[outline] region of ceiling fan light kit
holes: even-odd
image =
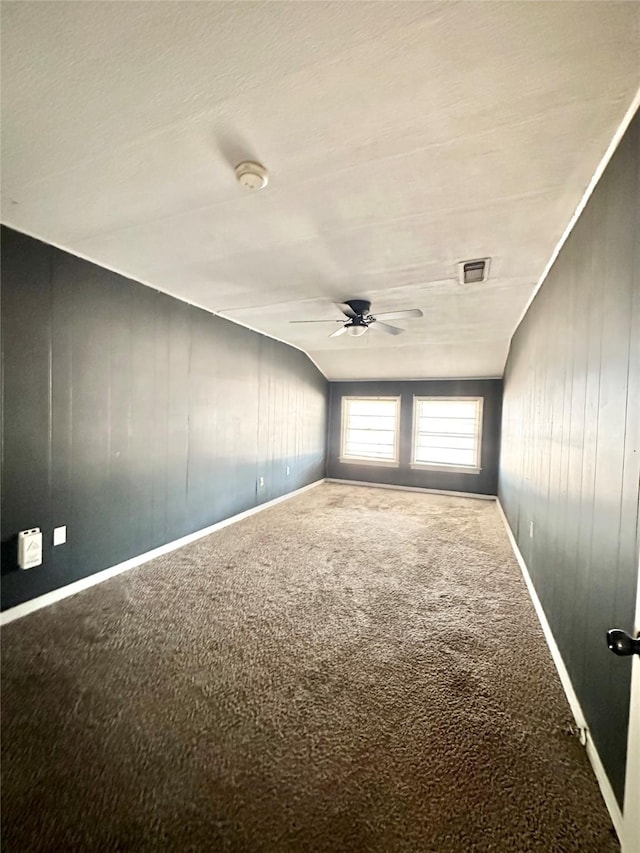
[[[367,331],[368,326],[359,324],[347,324],[346,328],[348,333],[352,336],[360,336]]]

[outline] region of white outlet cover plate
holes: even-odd
[[[61,545],[66,543],[66,526],[61,526],[54,529],[53,534],[53,546]]]

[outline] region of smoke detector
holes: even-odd
[[[266,168],[258,163],[250,161],[244,161],[235,166],[235,174],[240,184],[245,188],[251,190],[258,190],[267,186],[268,182],[268,174]]]
[[[459,282],[461,285],[482,283],[486,281],[489,274],[490,258],[477,259],[460,262],[458,265],[458,270]]]

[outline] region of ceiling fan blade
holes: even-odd
[[[339,309],[341,311],[348,317],[352,319],[356,318],[358,315],[348,304],[336,302],[335,304]]]
[[[289,323],[330,323],[328,322],[335,323],[342,323],[342,320],[336,319],[338,320],[305,320],[289,321]]]
[[[390,312],[386,312],[375,315],[377,319],[383,318],[384,319],[397,319],[415,317],[422,317],[423,313],[421,309],[409,309]]]
[[[347,330],[346,324],[342,326],[342,327],[338,329],[330,335],[328,336],[331,337],[336,337],[346,332]]]
[[[377,328],[386,333],[394,336],[402,333],[406,330],[377,320],[370,324],[370,328],[376,329]]]

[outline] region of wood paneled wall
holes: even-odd
[[[8,229],[2,229],[3,470],[2,477],[2,608],[9,607],[145,552],[325,476],[327,382],[304,353]],[[37,526],[44,532],[44,565],[22,572],[16,564],[16,536],[20,530]],[[67,545],[52,547],[52,529],[67,525]]]
[[[562,654],[598,750],[620,802],[623,797],[631,665],[630,659],[615,658],[606,648],[605,631],[613,626],[632,631],[637,577],[638,486],[640,473],[640,118],[636,117],[513,339],[505,374],[499,495]]]

